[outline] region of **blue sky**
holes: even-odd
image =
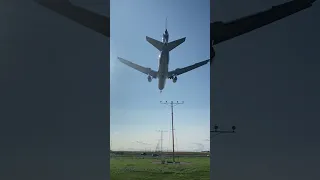
[[[118,61],[116,57],[121,57],[137,64],[157,70],[159,51],[145,40],[146,35],[160,41],[165,28],[165,19],[168,18],[168,29],[171,41],[181,38],[186,36],[186,41],[178,47],[170,52],[170,59],[169,70],[180,68],[208,59],[210,55],[210,1],[206,0],[199,1],[189,0],[159,0],[155,1],[145,0],[111,0],[111,37],[110,41],[111,55],[110,63],[111,73],[110,116],[111,149],[115,150],[146,149],[155,149],[161,134],[155,130],[166,130],[163,143],[164,149],[170,148],[171,138],[169,134],[171,127],[171,115],[170,107],[159,103],[162,101],[184,101],[185,103],[174,108],[175,131],[177,143],[177,150],[194,150],[200,147],[193,143],[202,143],[205,149],[209,149],[209,141],[204,141],[210,137],[210,69],[209,64],[179,76],[175,85],[171,80],[167,81],[165,89],[160,95],[156,79],[149,83],[146,75],[126,66]],[[147,146],[134,142],[139,141],[151,144]]]

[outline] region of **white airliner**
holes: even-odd
[[[274,6],[270,9],[234,20],[228,22],[216,21],[210,23],[210,41],[212,42],[211,55],[211,60],[213,60],[215,56],[214,46],[219,44],[250,32],[272,23],[289,16],[306,9],[310,8],[316,0],[292,0],[276,6]],[[59,14],[68,18],[88,28],[109,38],[110,38],[110,17],[104,16],[79,6],[75,5],[68,0],[33,0],[41,5],[54,11]],[[106,4],[110,4],[110,0],[106,0]]]
[[[177,80],[177,76],[197,68],[206,64],[211,60],[209,59],[201,62],[182,68],[178,68],[172,71],[169,71],[169,52],[184,42],[186,38],[185,37],[171,42],[169,42],[169,34],[167,28],[166,28],[164,33],[163,35],[162,42],[146,36],[146,40],[156,48],[160,51],[158,71],[155,71],[150,68],[147,68],[136,64],[122,58],[118,57],[119,60],[130,67],[135,69],[147,75],[148,75],[148,81],[151,82],[153,78],[154,79],[158,78],[158,87],[161,93],[163,89],[164,89],[166,81],[167,78],[172,79],[174,84]]]

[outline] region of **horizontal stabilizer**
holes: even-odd
[[[169,42],[167,46],[169,51],[173,50],[175,48],[184,42],[185,42],[186,38],[186,37],[182,38],[171,42],[170,43]]]
[[[160,51],[162,51],[163,45],[163,43],[159,41],[154,39],[147,36],[146,35],[146,40],[156,48]]]

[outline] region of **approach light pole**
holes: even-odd
[[[172,151],[173,159],[173,163],[175,163],[175,157],[174,142],[174,132],[173,117],[173,107],[181,104],[184,104],[184,101],[180,102],[179,101],[175,102],[171,101],[171,102],[166,101],[164,102],[160,101],[161,104],[170,105],[171,107],[171,117],[172,133],[172,141],[173,153]]]
[[[161,133],[160,144],[160,150],[161,156],[162,158],[163,144],[163,132],[169,132],[167,131],[162,130],[158,130],[156,131]]]
[[[211,133],[217,133],[213,136],[216,136],[220,134],[227,133],[235,133],[236,127],[237,126],[232,126],[232,130],[219,130],[219,126],[215,124],[214,126],[214,130],[210,130]]]

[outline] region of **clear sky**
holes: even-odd
[[[181,38],[186,36],[186,41],[178,47],[170,52],[170,59],[169,70],[185,67],[200,61],[210,58],[209,40],[210,4],[208,0],[197,1],[191,0],[173,0],[157,1],[141,0],[137,1],[125,0],[112,0],[111,5],[111,40],[110,44],[111,52],[111,71],[110,120],[111,150],[149,149],[154,150],[160,138],[160,133],[156,130],[168,130],[164,134],[163,147],[172,149],[170,143],[172,138],[169,134],[171,127],[171,120],[170,107],[159,103],[162,101],[184,101],[185,103],[174,108],[175,132],[177,139],[177,150],[209,150],[209,141],[204,141],[210,137],[210,69],[209,64],[179,76],[175,84],[169,79],[165,88],[160,95],[156,79],[149,83],[146,75],[124,65],[117,60],[118,56],[143,66],[157,70],[159,51],[145,40],[146,35],[160,41],[165,28],[165,19],[168,18],[168,29],[171,41]],[[134,141],[140,141],[151,145],[142,145]],[[194,144],[197,143],[203,144],[203,146]]]

